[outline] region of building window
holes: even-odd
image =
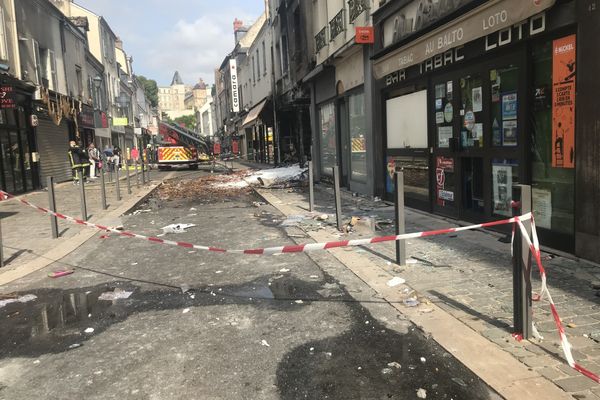
[[[330,33],[330,41],[332,41],[341,33],[345,30],[344,9],[341,9],[333,18],[329,23]]]
[[[44,57],[44,64],[41,69],[42,69],[42,79],[47,81],[47,88],[51,90],[57,91],[58,89],[57,69],[55,55],[54,51],[48,49],[43,51]]]
[[[4,12],[2,8],[0,8],[0,59],[4,60],[8,60],[8,49],[6,31],[6,26],[4,16]]]
[[[287,75],[289,70],[289,63],[288,44],[288,40],[286,35],[282,35],[281,40],[282,47],[281,48],[281,57],[282,73],[283,75]]]
[[[266,50],[265,43],[263,40],[262,44],[263,60],[264,74],[266,77],[267,73],[267,63]]]
[[[39,85],[41,85],[42,72],[41,65],[41,61],[39,43],[34,39],[32,39],[32,46],[33,58],[35,73],[35,83]]]
[[[255,64],[254,57],[251,58],[252,68],[253,84],[255,84],[256,80],[256,75]]]
[[[260,69],[260,56],[259,49],[257,49],[256,52],[256,60],[257,76],[257,80],[260,81],[261,74]]]
[[[366,157],[367,151],[367,143],[366,139],[367,135],[367,129],[365,109],[365,98],[364,93],[349,96],[348,100],[349,108],[349,125],[351,145],[351,158],[350,162],[351,170],[351,179],[363,183],[367,183],[367,162]]]
[[[77,90],[77,95],[81,100],[83,97],[83,78],[82,71],[81,67],[76,66],[76,70]]]
[[[321,166],[321,170],[322,174],[332,176],[332,167],[336,165],[337,161],[337,142],[336,131],[335,108],[334,103],[330,102],[321,106],[319,110],[320,124],[320,144]]]

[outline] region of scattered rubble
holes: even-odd
[[[133,291],[126,291],[122,289],[118,288],[117,288],[112,291],[102,293],[99,297],[98,299],[101,300],[109,301],[113,301],[121,299],[128,299],[133,293]]]
[[[170,233],[174,234],[185,233],[187,229],[197,226],[194,224],[172,224],[161,228],[163,232],[163,233],[157,236],[163,236]]]
[[[425,399],[427,397],[427,393],[425,389],[421,388],[419,388],[416,393],[418,398],[423,399]]]
[[[389,287],[393,287],[406,283],[406,281],[402,278],[399,277],[395,277],[393,278],[387,282],[387,284]]]
[[[2,308],[9,304],[18,302],[22,303],[26,303],[37,299],[37,296],[36,296],[32,294],[28,294],[28,295],[19,296],[13,295],[4,295],[0,296],[0,308]]]

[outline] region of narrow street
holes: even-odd
[[[99,233],[71,255],[47,268],[2,288],[2,294],[35,295],[37,299],[24,303],[13,303],[0,308],[0,376],[0,399],[121,399],[125,398],[158,399],[412,399],[423,393],[434,399],[500,399],[472,373],[377,295],[373,290],[327,253],[268,256],[241,256],[199,252]],[[279,226],[282,219],[276,208],[263,204],[250,188],[223,191],[210,189],[204,181],[215,179],[207,172],[179,171],[123,221],[126,230],[149,235],[161,234],[160,228],[172,224],[197,224],[183,233],[165,235],[167,239],[231,248],[253,248],[293,243]],[[54,280],[47,278],[47,272],[67,267],[76,270],[72,275]]]

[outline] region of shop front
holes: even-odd
[[[0,145],[0,189],[12,193],[21,193],[39,188],[39,182],[37,156],[35,152],[35,142],[31,125],[31,90],[11,78],[3,77],[0,89]]]
[[[572,252],[575,248],[575,66],[577,44],[575,2],[505,0],[484,2],[462,1],[456,7],[437,10],[437,17],[417,18],[419,11],[412,3],[394,10],[380,10],[375,19],[379,28],[380,46],[373,63],[381,100],[383,158],[379,161],[385,179],[377,184],[381,194],[391,198],[393,171],[404,170],[406,204],[460,220],[478,222],[499,219],[512,215],[513,186],[520,183],[532,185],[533,205],[543,244]],[[411,12],[420,25],[398,27],[399,15],[409,19]]]

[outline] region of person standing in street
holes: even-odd
[[[100,168],[101,162],[100,154],[99,150],[95,147],[94,143],[90,143],[88,150],[88,154],[90,166],[90,170],[89,175],[91,179],[97,179],[96,171]]]
[[[131,151],[131,159],[136,163],[140,162],[139,161],[139,149],[138,151],[137,147],[133,147],[133,148]]]
[[[80,184],[81,181],[85,179],[85,169],[90,165],[88,156],[85,153],[77,144],[74,140],[69,142],[69,146],[68,155],[72,170],[73,178],[73,184]]]
[[[105,157],[105,164],[107,165],[107,169],[109,173],[113,173],[113,149],[108,145],[106,145],[104,150],[103,153]]]
[[[119,147],[115,146],[114,148],[113,157],[113,165],[116,170],[120,169],[121,157],[121,151]]]

